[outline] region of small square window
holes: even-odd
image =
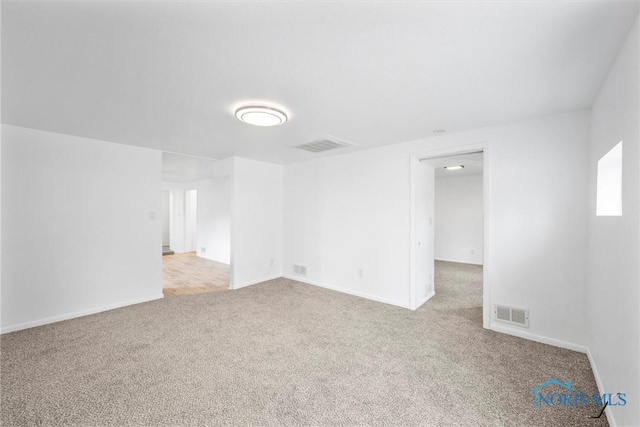
[[[596,216],[622,216],[622,140],[598,161],[597,176],[597,197]]]

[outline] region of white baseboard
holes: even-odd
[[[331,290],[375,301],[409,309],[410,308],[409,304],[395,300],[390,299],[363,292],[351,290],[346,288],[339,287],[308,279],[300,276],[284,275],[283,277],[288,279]]]
[[[123,307],[127,306],[160,299],[164,297],[162,293],[152,297],[146,297],[123,302],[96,307],[91,309],[74,312],[23,323],[20,324],[7,326],[0,329],[0,333],[3,334],[53,323],[98,313]]]
[[[588,347],[586,353],[591,367],[593,372],[597,387],[598,387],[598,391],[601,397],[605,392],[605,390],[603,385],[593,357]],[[617,427],[611,406],[607,405],[605,412],[609,425],[613,427]]]
[[[435,291],[432,291],[426,295],[422,300],[418,302],[416,306],[411,308],[411,310],[415,310],[420,307],[435,295]]]
[[[196,252],[196,256],[200,258],[202,258],[214,261],[228,265],[230,265],[230,263],[228,259],[224,260],[217,259],[213,257],[209,256],[205,253],[200,252]]]
[[[275,275],[273,276],[265,277],[257,280],[243,283],[239,284],[233,284],[233,288],[230,284],[229,289],[233,290],[237,290],[245,287],[261,283],[267,281],[277,279],[282,277],[282,275]]]
[[[586,346],[550,338],[524,331],[504,325],[500,325],[495,323],[490,323],[490,329],[496,332],[503,333],[514,336],[542,343],[583,353],[587,353],[587,348]]]
[[[464,260],[447,259],[439,258],[435,258],[436,261],[441,261],[458,263],[467,264],[478,265],[482,266],[484,264],[482,263],[472,262]]]

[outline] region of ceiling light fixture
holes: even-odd
[[[433,133],[444,133],[447,131],[444,129],[435,129],[434,128]]]
[[[288,118],[285,112],[272,106],[261,104],[248,104],[240,107],[235,110],[235,117],[239,120],[246,123],[257,126],[264,126],[264,127],[281,125],[285,123]]]
[[[445,166],[444,168],[447,170],[459,170],[464,168],[464,165],[452,165],[450,166]]]

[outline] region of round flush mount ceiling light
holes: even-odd
[[[278,108],[269,105],[261,104],[248,104],[239,107],[235,111],[235,117],[239,120],[246,123],[257,126],[276,126],[286,123],[287,119],[287,114]]]

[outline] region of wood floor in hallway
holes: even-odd
[[[187,295],[228,290],[229,282],[229,265],[219,262],[197,257],[195,252],[170,255],[166,255],[162,257],[163,263],[163,292],[164,296]]]

